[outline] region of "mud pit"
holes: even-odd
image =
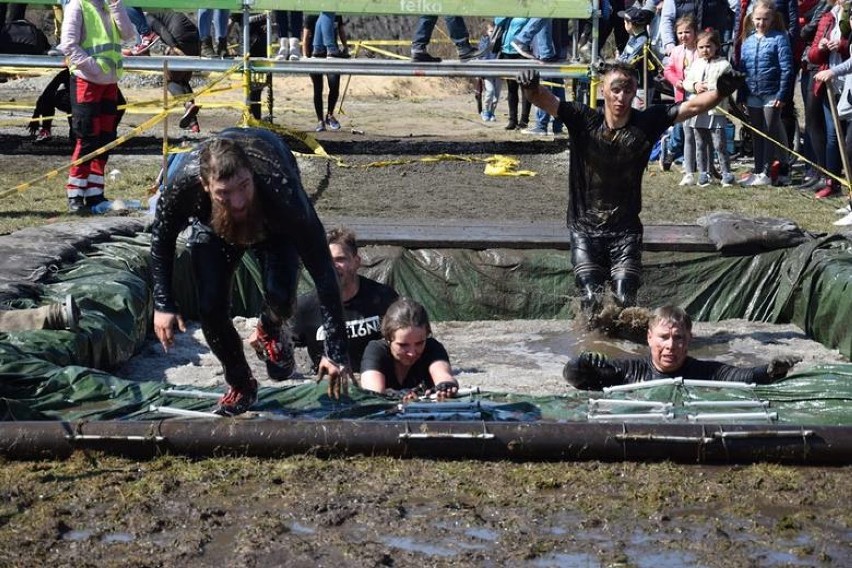
[[[0,566],[443,566],[466,565],[501,566],[846,566],[852,564],[849,468],[802,468],[767,465],[707,467],[632,463],[491,463],[357,458],[321,460],[311,456],[272,460],[214,458],[195,462],[168,456],[144,463],[82,452],[66,462],[6,462],[0,469]],[[397,167],[344,169],[312,157],[301,161],[307,189],[314,195],[321,215],[375,216],[392,218],[563,219],[565,193],[564,140],[534,141],[477,120],[470,96],[429,90],[419,83],[420,100],[382,98],[385,87],[377,84],[348,100],[343,132],[320,135],[328,150],[353,165],[393,158],[417,158],[449,152],[480,158],[501,152],[518,156],[522,168],[538,172],[534,178],[485,178],[482,163],[445,161]],[[560,371],[568,350],[575,348],[564,322],[447,322],[436,325],[436,334],[449,347],[460,381],[485,388],[540,393],[564,393]],[[723,322],[716,328],[698,325],[697,353],[749,364],[756,349],[800,350],[807,362],[839,358],[836,354],[816,349],[794,328]],[[220,374],[194,332],[180,337],[180,349],[165,358],[151,345],[144,352],[151,357],[130,375],[187,384],[221,384]],[[109,164],[117,169],[158,166],[158,140],[141,141],[132,154],[115,153]],[[10,166],[40,172],[45,157],[25,158],[34,148],[21,140],[19,129],[3,147],[20,154]],[[234,115],[205,110],[200,117],[203,129],[234,125]],[[307,88],[297,86],[284,99],[284,106],[309,106]],[[284,122],[307,129],[313,118],[306,111],[282,116]],[[51,159],[62,162],[68,155],[57,139]],[[636,347],[617,343],[612,349],[628,351]]]

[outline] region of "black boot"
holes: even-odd
[[[216,55],[224,59],[233,57],[231,56],[233,55],[229,52],[228,47],[227,38],[219,38],[217,44]]]
[[[613,281],[615,299],[620,308],[624,308],[631,307],[636,305],[636,298],[639,286],[639,282],[632,279],[627,278],[625,279],[617,279]]]
[[[509,120],[505,128],[507,130],[514,130],[518,127],[517,118],[517,107],[513,108],[510,104],[509,111]]]
[[[217,57],[216,51],[213,46],[212,39],[211,37],[207,37],[202,39],[201,46],[201,51],[200,56],[203,58],[208,58],[212,59]]]

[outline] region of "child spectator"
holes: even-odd
[[[683,87],[683,82],[687,70],[696,57],[695,51],[697,32],[695,20],[692,15],[687,15],[678,19],[676,23],[676,34],[678,45],[672,49],[664,69],[664,76],[674,89],[674,101],[678,103],[684,100],[686,94]],[[694,177],[695,167],[695,143],[693,135],[693,131],[685,129],[682,123],[677,123],[672,127],[663,149],[663,169],[667,171],[675,158],[682,154],[685,172],[690,178]],[[680,185],[691,185],[695,180],[684,177]]]
[[[710,147],[711,141],[719,160],[722,177],[722,186],[733,186],[734,177],[730,170],[730,161],[727,151],[726,127],[727,119],[713,109],[690,118],[686,127],[694,131],[699,174],[697,185],[704,187],[710,184],[709,163],[712,158]],[[682,84],[685,91],[692,94],[698,94],[708,91],[716,90],[716,82],[719,76],[732,68],[727,59],[719,55],[721,44],[718,33],[714,30],[700,32],[697,37],[696,50],[699,56],[690,67]]]
[[[496,77],[483,77],[479,79],[482,85],[482,102],[481,117],[483,121],[492,122],[496,121],[495,111],[499,100],[502,84],[501,79]],[[492,47],[490,43],[492,35],[495,31],[495,25],[493,21],[488,23],[486,29],[479,42],[478,51],[482,60],[492,60],[496,59],[502,46],[497,46],[495,51]]]
[[[751,15],[752,30],[742,43],[739,69],[746,74],[746,88],[741,91],[740,98],[745,98],[751,126],[786,147],[787,137],[781,119],[781,108],[794,80],[794,70],[790,43],[772,0],[757,0]],[[771,183],[769,166],[782,155],[774,143],[759,135],[754,137],[754,170],[739,182],[744,186],[765,186]]]
[[[806,106],[806,119],[812,147],[818,164],[831,173],[839,176],[841,168],[839,137],[843,134],[836,132],[827,96],[834,96],[834,89],[829,83],[813,80]],[[828,0],[831,9],[823,14],[819,21],[814,39],[807,51],[808,62],[820,72],[839,64],[849,56],[849,41],[840,29],[842,21],[842,3],[836,0]],[[815,197],[821,199],[841,193],[839,184],[830,177],[815,187]]]
[[[619,11],[618,16],[624,19],[624,28],[630,36],[625,47],[618,56],[618,60],[632,65],[638,69],[639,86],[632,106],[642,111],[653,98],[653,89],[646,85],[646,74],[643,70],[645,56],[644,49],[649,42],[648,27],[656,13],[635,6],[631,6],[625,10]]]

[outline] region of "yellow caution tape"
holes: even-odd
[[[60,168],[52,170],[36,178],[13,187],[4,191],[0,192],[0,199],[22,192],[31,187],[37,182],[53,178],[72,167],[91,160],[96,157],[109,151],[157,124],[165,119],[168,113],[163,112],[150,118],[124,135],[96,150],[87,154],[72,162]]]
[[[849,188],[849,181],[836,175],[797,152],[771,137],[771,136],[759,130],[748,123],[740,120],[721,105],[714,108],[723,114],[730,120],[735,119],[739,122],[741,126],[751,131],[754,135],[762,137],[807,164],[812,168],[820,172],[826,177],[832,178],[843,186]]]

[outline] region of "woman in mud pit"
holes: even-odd
[[[388,389],[409,391],[404,396],[405,400],[415,398],[418,394],[429,391],[437,393],[439,399],[452,397],[458,391],[458,383],[452,375],[448,353],[441,343],[431,337],[431,326],[425,308],[420,304],[408,298],[400,298],[389,307],[382,321],[382,339],[371,341],[367,346],[362,360],[361,373],[361,385],[364,389],[384,394]]]

